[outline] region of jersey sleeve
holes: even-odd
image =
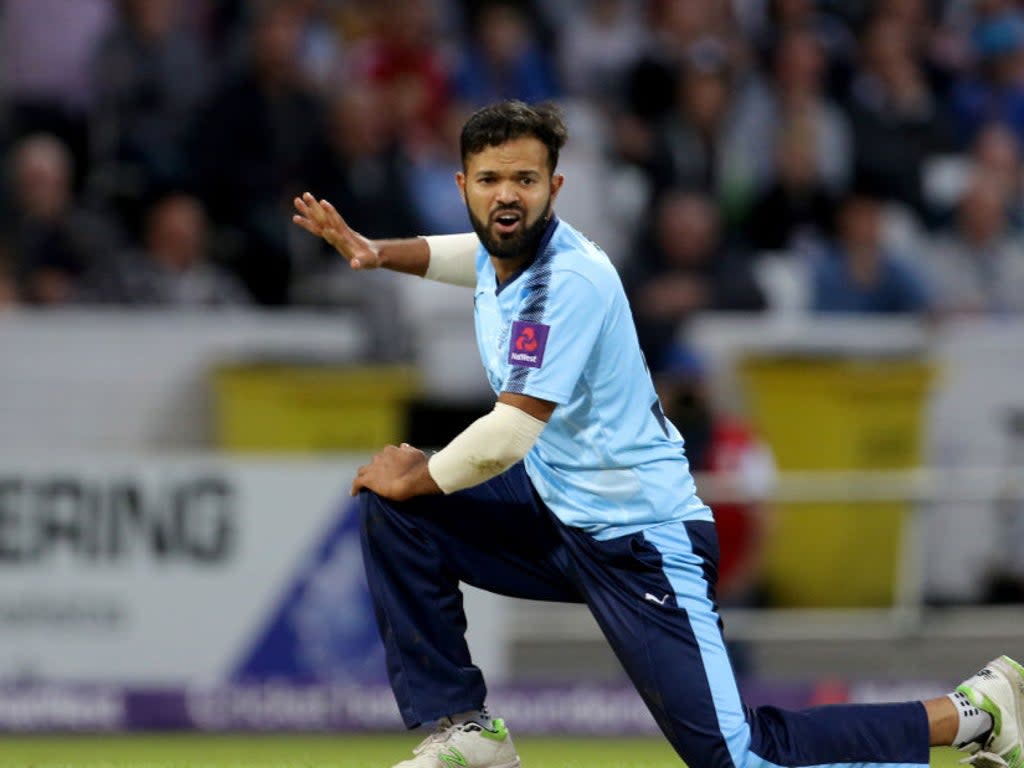
[[[534,286],[531,298],[521,309],[510,328],[507,355],[509,373],[502,390],[506,392],[527,395],[561,404],[569,402],[601,333],[608,305],[607,299],[592,282],[578,273],[568,271],[551,274],[547,282]]]

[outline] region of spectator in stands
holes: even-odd
[[[1005,193],[998,180],[977,174],[960,200],[954,226],[947,231],[936,236],[921,259],[922,270],[929,283],[938,310],[947,313],[986,313],[991,314],[1024,313],[1024,240],[1012,231],[1005,204]]]
[[[577,14],[565,28],[559,47],[559,68],[566,90],[570,95],[587,99],[598,105],[608,105],[622,92],[626,71],[639,52],[645,50],[649,43],[649,37],[638,12],[637,4],[622,0],[594,0],[582,4]]]
[[[951,95],[953,116],[961,146],[966,146],[972,142],[976,133],[985,123],[996,120],[1006,123],[1016,134],[1019,140],[1024,141],[1024,15],[1020,10],[1008,8],[995,13],[981,16],[973,30],[971,39],[977,58],[977,69],[963,77],[954,87]]]
[[[1005,205],[1014,217],[1015,226],[1024,224],[1021,208],[1024,203],[1024,164],[1022,164],[1021,145],[1017,136],[1005,123],[991,122],[980,128],[970,149],[969,156],[971,175],[984,177],[997,185]]]
[[[792,32],[810,33],[815,38],[828,66],[833,70],[827,80],[834,86],[843,82],[847,76],[856,52],[856,41],[849,26],[836,14],[814,0],[767,0],[759,4],[765,9],[759,24],[750,34],[758,48],[766,58],[777,48],[779,41]]]
[[[299,47],[297,55],[298,65],[303,81],[311,88],[320,93],[330,93],[335,90],[345,71],[349,54],[348,41],[338,20],[342,13],[339,4],[323,0],[299,0],[296,11],[299,18],[301,29]]]
[[[392,100],[383,86],[353,84],[341,91],[331,102],[325,145],[316,152],[317,164],[310,172],[310,184],[317,194],[335,202],[353,228],[374,238],[403,237],[413,236],[422,232],[422,224],[417,218],[411,197],[407,170],[409,159],[399,141],[401,116],[390,109]]]
[[[467,115],[466,111],[453,103],[446,111],[441,121],[441,129],[426,142],[415,147],[407,171],[409,175],[409,188],[416,217],[423,225],[423,231],[439,234],[452,234],[465,231],[468,221],[465,204],[462,200],[457,187],[452,181],[456,173],[462,170],[459,149],[459,136]]]
[[[1001,121],[991,121],[979,129],[967,152],[948,155],[938,160],[928,175],[926,187],[930,207],[939,213],[937,225],[948,226],[955,215],[955,209],[974,177],[984,177],[999,189],[1012,229],[1017,230],[1024,228],[1024,161],[1019,140],[1011,128]]]
[[[185,145],[186,131],[211,83],[211,71],[198,37],[183,24],[181,4],[175,0],[121,0],[116,23],[101,40],[92,67],[96,97],[91,124],[94,167],[91,180],[93,190],[129,220],[138,220],[142,202],[160,191],[182,186],[188,165]]]
[[[663,195],[654,212],[651,232],[639,246],[626,278],[641,344],[652,371],[660,370],[668,346],[673,342],[680,324],[698,312],[712,310],[757,311],[765,309],[766,300],[753,275],[749,260],[724,241],[717,210],[710,198],[702,192],[675,190]]]
[[[292,275],[286,211],[295,192],[308,187],[311,170],[318,161],[317,148],[322,145],[324,132],[323,107],[313,93],[306,88],[298,66],[298,49],[304,16],[302,7],[290,1],[257,3],[248,41],[252,46],[240,72],[217,91],[201,113],[195,128],[195,185],[216,225],[229,230],[236,244],[232,266],[257,302],[274,307],[287,303]]]
[[[53,135],[35,134],[20,140],[11,151],[12,185],[12,203],[0,231],[21,296],[30,303],[49,305],[63,304],[74,297],[77,282],[85,270],[120,244],[120,234],[110,222],[76,203],[73,188],[73,160],[68,147]]]
[[[539,45],[528,20],[518,3],[511,0],[491,0],[481,8],[476,18],[474,31],[454,74],[453,93],[458,100],[467,105],[478,106],[504,99],[519,99],[529,103],[539,102],[556,97],[560,93],[554,81],[552,66]]]
[[[812,252],[818,249],[827,238],[837,198],[823,180],[817,160],[813,138],[813,126],[797,121],[788,125],[776,139],[775,149],[777,170],[776,177],[770,186],[760,194],[753,204],[748,222],[747,234],[752,246],[759,251],[779,251]]]
[[[674,187],[697,187],[709,191],[716,197],[724,196],[726,187],[733,179],[726,177],[726,170],[733,170],[727,148],[736,148],[734,100],[736,89],[736,74],[730,63],[727,50],[718,40],[707,40],[691,47],[691,51],[679,72],[675,90],[676,99],[672,112],[654,126],[653,130],[644,141],[625,147],[620,143],[620,148],[627,159],[639,165],[647,174],[655,195]],[[747,179],[737,179],[739,185],[748,183]]]
[[[736,28],[729,3],[718,0],[661,0],[647,4],[647,25],[651,43],[639,51],[626,73],[623,98],[626,115],[644,125],[653,125],[667,117],[674,110],[676,87],[680,69],[696,49],[705,48],[711,43],[717,44],[723,51],[730,67],[735,69],[737,62],[730,58],[735,52]]]
[[[798,124],[812,154],[816,175],[834,194],[842,191],[848,184],[850,174],[851,134],[846,116],[825,94],[824,69],[825,61],[816,38],[810,30],[798,29],[785,32],[779,39],[771,54],[771,70],[767,79],[747,91],[738,105],[735,145],[729,153],[730,162],[743,164],[743,174],[751,178],[753,190],[759,192],[774,182],[777,170],[775,153],[765,151],[766,147],[777,146],[777,136],[793,124]]]
[[[208,223],[201,203],[195,198],[180,194],[172,194],[158,200],[147,212],[142,250],[114,254],[84,278],[81,294],[82,302],[155,307],[219,307],[244,305],[250,302],[249,296],[237,278],[210,262],[208,258]]]
[[[932,94],[920,62],[915,58],[910,39],[901,22],[889,16],[881,16],[870,22],[863,36],[859,68],[852,85],[849,105],[854,141],[854,173],[858,184],[885,198],[904,203],[921,216],[927,216],[922,187],[922,164],[929,155],[950,149],[952,140],[948,118]]]
[[[8,122],[8,139],[13,142],[31,134],[48,133],[60,139],[72,154],[76,191],[88,173],[90,139],[87,118],[93,94],[89,78],[89,62],[98,40],[110,26],[114,14],[111,0],[0,0],[0,90],[3,108]]]
[[[965,187],[968,180],[974,177],[983,177],[998,186],[1011,227],[1016,231],[1024,230],[1024,158],[1018,136],[1005,124],[995,122],[984,125],[978,132],[966,158],[966,168],[964,172]]]
[[[415,147],[439,131],[449,102],[449,64],[439,43],[437,10],[432,0],[384,0],[377,12],[373,33],[368,39],[354,47],[350,56],[350,64],[355,77],[383,89],[387,97],[387,109],[403,132],[403,140]]]
[[[951,28],[942,11],[944,7],[955,6],[957,2],[936,3],[929,0],[875,0],[871,7],[873,17],[885,19],[901,27],[908,39],[909,48],[913,56],[921,65],[933,96],[941,103],[946,101],[955,78],[966,65],[969,58],[969,50],[961,30]]]
[[[812,309],[817,312],[879,313],[889,314],[925,312],[929,307],[929,299],[923,277],[912,264],[891,253],[883,244],[882,229],[883,201],[855,189],[844,199],[836,213],[836,239],[829,250],[821,254],[814,265],[812,277]]]
[[[320,197],[335,201],[352,227],[358,227],[378,238],[410,237],[426,231],[417,214],[410,188],[410,161],[398,139],[397,115],[389,109],[390,99],[386,87],[367,83],[349,85],[331,104],[327,144],[316,152],[317,167],[311,171],[312,187]],[[404,360],[410,352],[404,318],[396,292],[394,274],[381,271],[368,276],[369,281],[353,273],[332,248],[318,240],[299,242],[292,252],[301,268],[293,281],[291,299],[296,304],[335,308],[345,307],[354,309],[364,317],[373,354],[380,360]],[[302,251],[303,246],[313,249],[312,253]],[[463,230],[465,226],[465,207],[463,203]],[[450,175],[449,184],[455,186]]]

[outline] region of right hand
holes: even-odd
[[[378,247],[370,240],[351,229],[331,204],[325,200],[318,201],[307,191],[300,197],[296,197],[293,202],[298,213],[292,217],[292,221],[315,236],[321,237],[338,251],[354,269],[371,269],[381,267],[381,262]]]
[[[355,496],[363,489],[370,490],[385,498],[397,501],[403,501],[416,496],[442,493],[429,472],[428,459],[424,452],[404,442],[400,447],[389,445],[372,457],[369,464],[359,467],[351,488],[351,495]]]

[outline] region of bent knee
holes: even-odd
[[[391,502],[373,491],[366,489],[361,489],[357,496],[357,500],[361,525],[367,535],[371,536],[380,532],[382,527],[389,526],[396,519],[398,514]]]
[[[364,488],[359,491],[356,497],[357,504],[361,518],[364,523],[368,520],[373,518],[379,516],[386,507],[386,500],[375,492]]]

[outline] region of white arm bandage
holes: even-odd
[[[525,457],[547,424],[514,406],[498,402],[490,413],[478,419],[457,436],[444,448],[429,459],[428,471],[439,487],[447,494],[477,485],[501,473]]]
[[[430,257],[424,277],[434,281],[467,287],[475,287],[477,280],[475,264],[476,254],[479,241],[475,233],[464,233],[452,235],[444,235],[424,236],[430,252]]]

